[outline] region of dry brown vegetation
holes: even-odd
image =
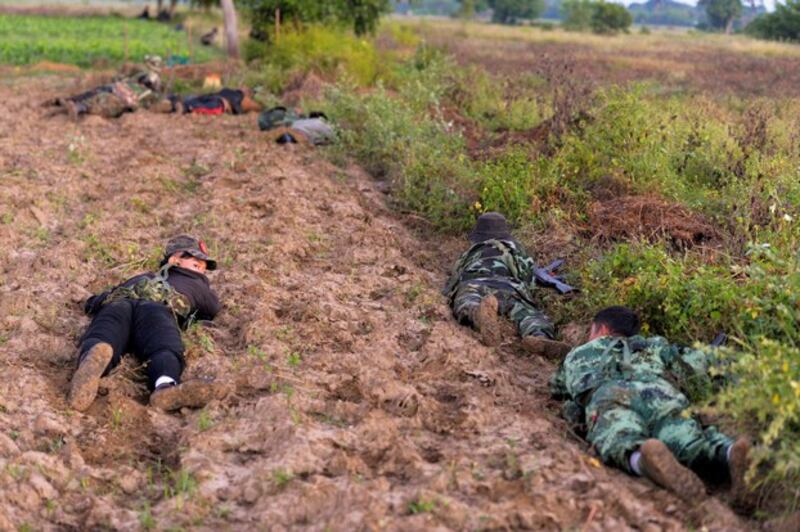
[[[623,84],[633,81],[654,81],[665,91],[702,91],[718,96],[728,94],[741,97],[800,97],[800,47],[789,44],[760,42],[745,38],[725,39],[711,35],[675,35],[668,32],[655,32],[650,35],[604,37],[559,31],[544,31],[534,28],[504,28],[477,24],[438,23],[418,26],[427,40],[435,45],[444,47],[462,64],[479,64],[492,73],[514,78],[524,74],[539,74],[544,59],[558,63],[571,65],[577,77],[601,84]]]

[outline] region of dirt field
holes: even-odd
[[[471,331],[454,323],[438,291],[463,242],[429,240],[387,209],[380,189],[356,168],[342,172],[309,148],[271,145],[257,130],[254,117],[181,117],[139,113],[111,121],[93,117],[75,124],[62,117],[44,119],[37,102],[80,85],[73,78],[45,77],[2,82],[0,105],[7,119],[0,133],[0,254],[0,363],[4,382],[0,396],[0,529],[50,530],[167,528],[242,530],[420,530],[424,529],[677,530],[707,526],[709,530],[748,529],[716,497],[694,508],[648,483],[604,467],[567,431],[546,391],[553,363],[525,357],[513,341],[493,350],[482,346]],[[227,306],[214,326],[190,335],[187,375],[211,375],[224,385],[224,393],[204,410],[168,415],[147,408],[140,377],[129,364],[105,382],[102,395],[85,415],[68,410],[65,396],[74,364],[75,342],[87,322],[79,304],[89,294],[138,271],[167,237],[186,230],[206,237],[221,266],[210,278]]]

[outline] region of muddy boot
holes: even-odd
[[[82,113],[83,109],[81,105],[71,100],[67,100],[64,102],[64,106],[68,115],[73,121],[77,121]]]
[[[731,479],[731,493],[734,505],[745,508],[752,506],[749,491],[745,482],[745,475],[750,465],[750,453],[751,445],[747,438],[741,437],[731,446],[728,465]]]
[[[698,476],[688,468],[681,465],[663,442],[655,439],[649,439],[640,446],[641,457],[640,464],[642,475],[658,485],[672,492],[687,503],[701,503],[706,497],[706,491],[705,486]]]
[[[476,329],[480,332],[482,344],[490,347],[498,345],[501,340],[501,332],[498,311],[499,305],[498,301],[494,295],[488,295],[483,297],[477,310],[473,321]]]
[[[172,384],[157,388],[150,396],[150,405],[159,409],[167,411],[177,410],[184,407],[195,408],[200,408],[204,406],[215,397],[215,389],[213,381],[199,378],[185,381],[177,385]]]
[[[522,345],[525,350],[533,355],[542,356],[548,359],[555,360],[560,360],[572,349],[569,345],[563,342],[552,340],[544,336],[527,336],[522,339]]]
[[[149,109],[153,112],[165,114],[173,113],[175,107],[171,101],[167,99],[163,99],[151,105]]]
[[[113,347],[107,343],[97,343],[85,355],[78,368],[72,378],[71,387],[68,398],[69,403],[72,408],[79,411],[86,411],[96,397],[100,379],[112,358],[113,354]]]

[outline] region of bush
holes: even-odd
[[[583,31],[589,29],[592,21],[592,17],[594,10],[594,4],[593,0],[564,0],[561,5],[562,25],[565,29],[577,31]]]
[[[516,224],[520,223],[530,217],[532,196],[534,190],[535,168],[524,151],[518,150],[512,150],[503,154],[500,158],[484,165],[480,172],[482,178],[481,199],[477,209],[484,211],[496,211],[504,213],[509,220]]]
[[[254,40],[248,41],[245,50],[245,55],[248,60],[260,62],[260,68],[265,74],[265,82],[272,92],[280,92],[289,74],[296,71],[313,72],[326,78],[348,77],[359,86],[371,85],[387,71],[378,53],[370,42],[357,38],[346,30],[319,26],[310,26],[301,31],[283,33],[278,43],[267,43]]]
[[[432,222],[435,227],[445,230],[463,230],[475,220],[472,207],[478,199],[478,177],[475,164],[466,156],[463,136],[450,130],[448,125],[435,111],[431,116],[430,111],[438,108],[440,97],[446,86],[446,81],[441,78],[445,67],[437,54],[431,54],[423,48],[417,56],[409,62],[396,79],[396,89],[402,97],[393,97],[381,88],[367,95],[356,95],[351,88],[342,85],[329,93],[326,112],[331,119],[342,127],[340,149],[357,160],[375,177],[388,180],[392,187],[394,199],[402,209],[420,214]]]
[[[763,39],[795,41],[800,41],[800,0],[786,0],[786,4],[776,3],[774,12],[761,15],[755,19],[746,27],[745,31],[750,34]]]
[[[618,4],[608,3],[601,0],[593,5],[593,10],[591,20],[591,25],[593,32],[601,34],[613,34],[621,32],[626,32],[632,23],[632,16],[628,10],[623,6]]]
[[[389,12],[391,7],[389,0],[330,0],[323,2],[316,0],[244,0],[243,7],[250,15],[252,28],[251,35],[258,40],[267,41],[271,40],[274,31],[276,10],[280,9],[281,21],[288,27],[300,28],[307,24],[320,24],[352,29],[358,36],[374,32],[381,15]]]

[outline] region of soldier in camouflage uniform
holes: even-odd
[[[127,112],[133,112],[140,108],[146,108],[170,105],[169,101],[164,98],[160,79],[161,61],[158,56],[147,56],[144,68],[136,69],[128,74],[116,78],[109,84],[99,86],[78,95],[66,98],[59,98],[49,101],[44,104],[57,107],[56,113],[66,113],[75,118],[85,114],[90,114],[102,116],[106,118],[116,118]]]
[[[95,398],[101,377],[118,365],[124,353],[131,352],[146,365],[151,404],[168,411],[186,406],[201,407],[213,397],[213,388],[210,382],[198,379],[179,382],[185,365],[180,328],[185,328],[192,320],[212,320],[221,308],[217,295],[211,290],[205,272],[216,268],[216,262],[209,257],[204,242],[187,235],[179,235],[168,242],[159,272],[138,275],[106,292],[88,299],[85,306],[85,312],[94,318],[81,340],[77,369],[72,379],[69,401],[72,407],[80,411],[87,410]]]
[[[593,321],[589,342],[573,349],[567,356],[551,380],[551,388],[554,395],[565,400],[562,413],[579,431],[583,431],[604,462],[634,474],[643,476],[691,501],[703,500],[706,488],[693,471],[714,478],[729,476],[737,499],[744,495],[743,477],[748,465],[749,442],[743,438],[735,442],[712,426],[704,427],[684,413],[690,404],[686,394],[711,384],[708,370],[712,351],[684,348],[669,344],[663,337],[639,337],[639,319],[635,312],[623,307],[610,307],[598,313]]]
[[[535,283],[533,272],[535,265],[520,243],[513,239],[506,219],[500,213],[490,212],[481,215],[469,237],[473,244],[458,260],[443,292],[448,298],[455,317],[460,323],[472,325],[478,329],[485,344],[491,346],[500,343],[499,315],[506,316],[515,323],[525,348],[533,353],[548,356],[564,355],[570,348],[565,344],[554,340],[554,326],[546,315],[535,306],[533,295]]]

